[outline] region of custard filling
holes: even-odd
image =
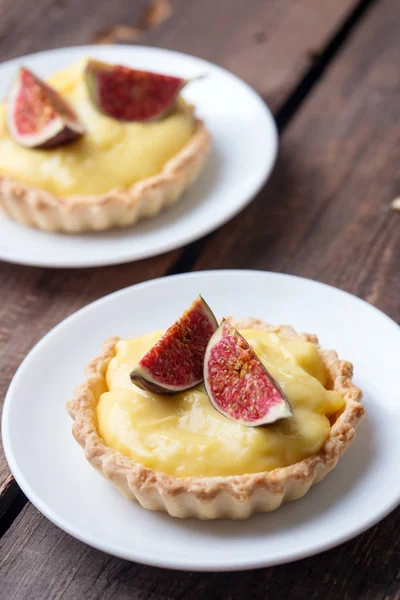
[[[170,396],[158,396],[142,390],[130,382],[129,374],[133,367],[158,340],[164,332],[155,332],[130,340],[122,340],[117,343],[115,357],[109,362],[106,377],[108,391],[102,394],[97,405],[98,431],[106,444],[144,466],[178,477],[194,476],[198,477],[239,475],[266,471],[290,465],[318,452],[329,435],[331,417],[344,406],[344,399],[338,392],[326,390],[327,372],[315,345],[304,341],[288,341],[271,332],[248,329],[240,332],[252,346],[261,360],[285,392],[293,411],[293,417],[262,427],[249,427],[234,422],[221,415],[212,405],[205,392],[203,384],[185,392]]]
[[[83,72],[87,61],[83,60],[50,77],[48,81],[75,109],[86,131],[84,136],[71,144],[52,149],[43,150],[23,148],[10,138],[6,124],[6,104],[0,105],[0,172],[26,184],[45,190],[59,196],[101,194],[116,188],[125,188],[136,182],[161,172],[166,162],[178,153],[187,143],[194,132],[194,120],[181,99],[173,112],[159,120],[145,123],[136,123],[119,122],[100,113],[90,101],[83,76]]]

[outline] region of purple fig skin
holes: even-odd
[[[130,374],[131,381],[140,388],[151,393],[165,395],[179,393],[197,385],[203,380],[203,365],[205,351],[209,340],[218,327],[216,319],[203,297],[199,296],[174,324],[170,327],[159,341],[152,347],[135,367]]]
[[[180,388],[175,389],[172,386],[168,388],[160,386],[153,381],[146,377],[148,375],[144,372],[143,376],[141,374],[140,367],[136,366],[134,370],[131,372],[130,377],[131,381],[138,387],[144,391],[148,392],[152,394],[161,395],[173,395],[182,391]]]
[[[207,394],[214,407],[227,418],[243,425],[256,427],[273,423],[281,419],[291,417],[292,413],[290,405],[283,391],[257,356],[254,350],[233,326],[224,319],[221,324],[211,338],[206,349],[204,364],[204,383]]]
[[[52,88],[24,67],[21,67],[10,89],[7,104],[7,125],[10,136],[15,142],[22,146],[33,149],[47,149],[71,143],[84,134],[84,129],[77,115],[70,105]]]
[[[37,145],[33,146],[30,145],[29,147],[39,149],[49,149],[58,147],[69,144],[74,141],[83,135],[74,130],[69,127],[65,124],[60,124],[58,133],[52,132],[52,136]],[[21,145],[21,141],[17,142]]]

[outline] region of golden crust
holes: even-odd
[[[77,195],[65,197],[57,197],[47,191],[26,185],[8,176],[0,175],[0,206],[11,217],[28,225],[49,231],[72,233],[130,226],[144,218],[154,217],[162,210],[176,203],[197,178],[206,159],[209,151],[211,136],[202,121],[195,119],[195,131],[185,147],[165,164],[163,170],[158,174],[135,183],[126,189],[114,189],[99,195]]]
[[[90,363],[86,371],[87,381],[77,389],[74,397],[67,405],[70,416],[74,419],[73,434],[75,438],[84,449],[87,460],[124,495],[137,501],[147,509],[165,511],[173,516],[183,518],[213,519],[217,518],[246,519],[255,513],[275,510],[284,502],[303,497],[312,485],[322,480],[328,472],[332,470],[354,439],[356,427],[364,416],[365,412],[361,402],[362,392],[352,383],[353,367],[351,363],[340,360],[334,350],[325,350],[320,347],[316,336],[309,334],[297,334],[291,326],[272,326],[254,318],[240,319],[228,318],[237,328],[260,328],[275,332],[288,339],[302,339],[314,343],[323,360],[329,375],[328,388],[339,392],[345,400],[345,408],[332,425],[329,437],[318,453],[293,465],[266,472],[224,477],[194,477],[178,478],[143,466],[104,444],[97,431],[96,405],[101,393],[106,390],[105,374],[109,363],[114,354],[117,337],[111,338],[103,344],[101,355]]]

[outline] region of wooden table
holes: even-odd
[[[171,48],[199,56],[225,66],[251,84],[273,109],[281,134],[281,149],[273,176],[254,202],[240,215],[214,233],[184,249],[136,263],[106,268],[62,271],[0,264],[0,403],[17,367],[28,351],[53,325],[85,304],[122,287],[170,273],[219,268],[252,268],[292,273],[326,282],[360,296],[400,322],[400,215],[390,210],[390,202],[400,194],[400,0],[218,0],[173,0],[170,13],[158,2],[159,12],[142,19],[148,1],[42,0],[0,0],[0,60],[44,49],[91,42],[103,31],[115,24],[140,25],[143,30],[128,31],[135,43]],[[182,573],[147,567],[114,558],[81,544],[51,524],[24,497],[9,472],[0,447],[0,600],[25,599],[135,598],[139,600],[190,599],[278,598],[395,600],[400,598],[400,509],[353,541],[318,556],[289,565],[243,573],[212,574]]]

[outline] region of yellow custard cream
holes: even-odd
[[[247,427],[229,420],[216,411],[208,399],[203,385],[173,396],[158,396],[141,390],[131,383],[129,374],[133,367],[164,333],[156,332],[131,340],[118,342],[115,356],[110,362],[107,373],[108,392],[102,394],[97,407],[99,433],[107,445],[148,467],[177,477],[196,476],[225,476],[259,472],[289,465],[318,452],[329,434],[330,422],[328,418],[343,407],[344,401],[340,394],[325,389],[326,373],[322,360],[313,344],[301,341],[283,341],[278,335],[259,330],[242,330],[242,334],[254,348],[259,357],[285,392],[293,410],[293,417],[264,427]]]
[[[65,97],[76,110],[86,130],[86,135],[74,143],[49,150],[28,149],[20,146],[12,140],[8,134],[6,123],[6,106],[0,104],[0,173],[10,176],[29,185],[46,190],[58,196],[100,194],[115,188],[124,188],[140,180],[159,173],[167,161],[175,155],[186,145],[194,131],[193,118],[181,102],[175,111],[161,120],[145,123],[133,123],[119,122],[99,113],[89,99],[83,75],[86,61],[81,61],[68,69],[53,75],[48,82]]]

